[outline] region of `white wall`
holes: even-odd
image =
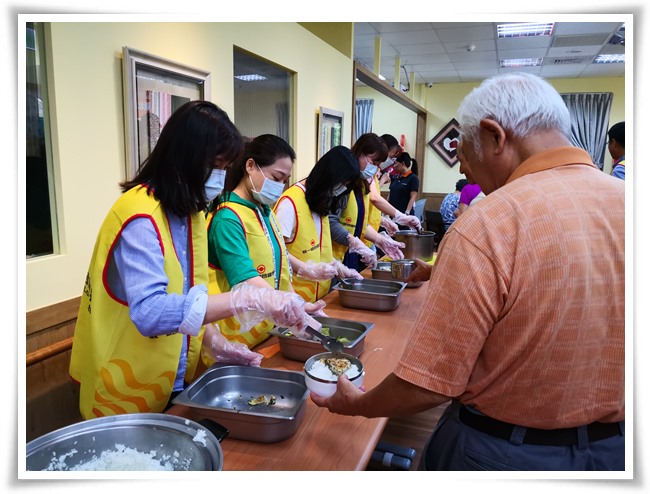
[[[52,133],[57,196],[57,210],[61,241],[61,253],[26,261],[26,310],[28,311],[80,296],[97,232],[108,210],[120,193],[118,185],[125,177],[124,117],[122,107],[122,47],[126,46],[211,72],[212,78],[211,99],[232,117],[234,113],[233,46],[239,47],[271,61],[296,73],[294,100],[294,147],[297,154],[296,167],[298,175],[306,175],[316,160],[316,118],[320,105],[344,110],[348,116],[352,110],[352,60],[339,52],[296,23],[213,23],[53,22],[46,39],[52,49],[48,76],[52,114]],[[343,142],[350,146],[351,128],[344,128]],[[323,65],[329,70],[314,70]]]

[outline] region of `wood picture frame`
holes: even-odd
[[[428,144],[450,168],[454,167],[458,161],[456,153],[456,148],[459,141],[460,130],[458,121],[453,117],[438,133],[435,137],[430,140]]]
[[[328,151],[334,147],[342,144],[342,137],[344,112],[339,111],[320,106],[318,117],[318,148],[317,159],[319,159]]]
[[[209,72],[124,46],[122,63],[123,73],[123,98],[125,126],[126,174],[127,181],[135,176],[155,145],[162,129],[170,115],[185,102],[196,100],[210,100],[211,76]]]

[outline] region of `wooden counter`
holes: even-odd
[[[365,469],[387,422],[387,418],[370,419],[332,414],[326,409],[317,407],[308,397],[305,414],[294,435],[284,441],[268,444],[225,438],[221,444],[224,455],[223,470],[361,470]],[[386,312],[359,310],[342,307],[338,300],[338,291],[333,291],[324,298],[327,304],[324,310],[328,316],[342,319],[374,323],[374,328],[367,334],[363,353],[359,357],[365,368],[364,386],[369,389],[375,386],[391,373],[407,342],[414,322],[422,307],[428,286],[426,282],[416,288],[405,288],[398,307],[394,311]],[[275,335],[254,349],[265,355],[261,367],[301,371],[304,363],[287,359],[280,352],[278,338]],[[171,414],[192,418],[192,408],[176,405],[167,410]]]

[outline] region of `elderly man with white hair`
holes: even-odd
[[[392,373],[374,388],[363,393],[341,376],[336,393],[328,399],[311,394],[313,402],[335,413],[372,417],[409,415],[451,401],[424,451],[422,467],[431,470],[625,470],[625,335],[625,264],[624,183],[597,169],[586,152],[569,144],[570,114],[558,93],[545,80],[530,74],[516,73],[488,78],[462,101],[458,113],[463,153],[475,179],[488,196],[452,224],[442,241],[434,268],[421,263],[409,281],[430,278],[426,303],[416,322],[407,347]]]

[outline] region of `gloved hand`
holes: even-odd
[[[316,263],[312,261],[308,261],[300,266],[296,274],[302,278],[314,281],[319,281],[330,280],[337,274],[336,269],[329,263]]]
[[[363,276],[357,271],[351,268],[349,268],[339,261],[334,259],[330,264],[334,266],[337,272],[337,276],[342,279],[347,278],[352,278],[362,280]]]
[[[407,226],[417,230],[421,230],[421,225],[420,221],[417,217],[410,215],[406,215],[398,211],[394,217],[394,221],[400,225]]]
[[[305,301],[298,295],[294,293],[266,288],[256,287],[245,282],[241,282],[230,289],[230,305],[234,316],[241,325],[240,332],[247,332],[254,326],[267,319],[271,320],[274,324],[284,327],[304,327],[305,309]]]
[[[386,232],[380,232],[380,238],[376,241],[376,245],[383,251],[393,260],[399,260],[404,258],[404,254],[400,249],[405,247],[405,243],[395,241],[386,234]]]
[[[380,226],[383,227],[390,236],[394,235],[399,229],[398,225],[394,222],[388,217],[384,215],[382,215],[380,221]]]
[[[205,360],[212,363],[252,366],[259,366],[264,355],[251,351],[244,343],[231,342],[226,339],[215,324],[211,323],[206,325],[205,333],[203,339],[201,350]]]
[[[324,317],[328,317],[322,309],[326,306],[326,302],[322,299],[315,302],[305,302],[305,311],[308,315],[313,316]]]
[[[347,238],[350,252],[356,253],[360,255],[363,263],[369,266],[373,269],[377,266],[377,260],[376,253],[370,249],[358,238],[350,234],[349,234]]]

